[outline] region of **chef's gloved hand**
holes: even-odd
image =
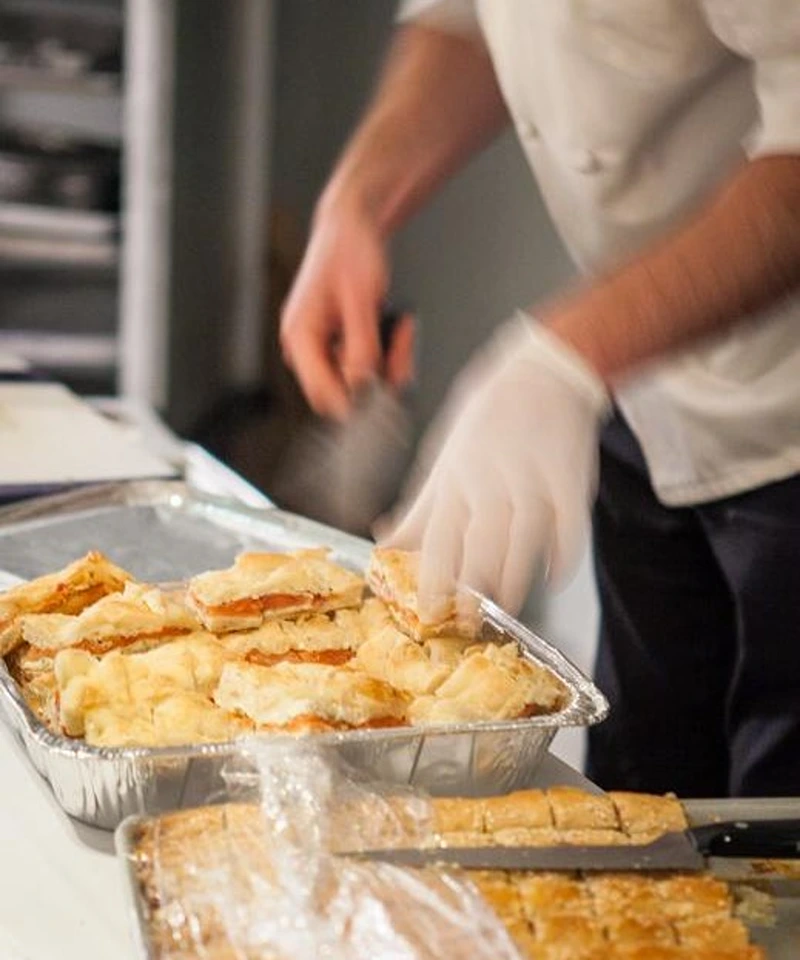
[[[601,380],[575,352],[522,312],[502,327],[460,374],[440,416],[423,443],[415,494],[401,506],[398,519],[380,540],[388,546],[421,550],[419,605],[423,619],[436,618],[439,606],[458,583],[488,595],[514,615],[521,608],[534,575],[542,568],[551,579],[561,580],[577,562],[586,536],[596,484],[599,428],[610,407],[610,397]],[[459,599],[461,616],[474,616],[474,599],[463,593]]]

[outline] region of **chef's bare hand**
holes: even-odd
[[[399,520],[384,529],[384,544],[420,551],[419,609],[424,619],[435,619],[456,585],[467,585],[489,596],[513,614],[520,610],[537,568],[548,572],[553,579],[563,578],[578,559],[585,539],[596,481],[599,427],[610,403],[603,382],[570,348],[522,313],[498,332],[458,378],[444,409],[423,445],[415,490],[398,512]],[[474,599],[462,593],[458,601],[462,616],[474,617]]]
[[[301,267],[285,305],[281,320],[281,343],[285,359],[293,370],[310,405],[320,415],[342,420],[350,413],[354,392],[377,375],[384,375],[394,386],[402,386],[412,376],[413,332],[411,317],[404,318],[396,330],[391,351],[384,364],[381,355],[378,324],[381,306],[388,288],[389,268],[384,239],[369,217],[353,207],[340,206],[317,214]]]

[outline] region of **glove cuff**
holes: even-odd
[[[612,404],[611,395],[601,379],[579,354],[550,332],[535,318],[523,310],[518,310],[507,326],[509,335],[516,341],[516,347],[534,353],[537,361],[544,364],[579,392],[588,403],[599,419],[604,420],[610,413]]]

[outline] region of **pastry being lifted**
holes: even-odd
[[[398,549],[375,547],[372,552],[370,563],[366,576],[369,587],[386,605],[397,624],[407,634],[418,641],[437,636],[469,636],[473,634],[475,625],[459,619],[454,595],[445,601],[436,620],[422,620],[418,605],[419,554]]]

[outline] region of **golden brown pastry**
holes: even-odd
[[[634,916],[638,918],[664,918],[663,898],[655,881],[643,874],[631,873],[609,873],[589,874],[584,881],[594,902],[597,915],[606,918],[618,915]]]
[[[552,828],[537,828],[512,827],[498,830],[491,834],[494,843],[500,846],[528,846],[539,847],[556,846],[562,842],[562,837],[560,833]]]
[[[741,948],[747,946],[749,937],[747,929],[741,921],[734,917],[727,917],[701,915],[675,920],[673,925],[679,942],[683,947],[698,948]]]
[[[630,834],[661,834],[672,831],[684,831],[688,826],[684,812],[680,803],[675,797],[616,791],[611,791],[608,795],[616,808],[620,824],[624,830]]]
[[[512,643],[501,645],[487,643],[470,649],[456,669],[438,688],[433,695],[421,696],[414,700],[408,713],[413,723],[454,723],[481,720],[502,720],[557,711],[566,701],[566,691],[562,683],[548,670],[529,661],[520,654],[516,645]]]
[[[569,830],[598,829],[613,830],[619,827],[616,810],[608,795],[594,795],[573,787],[558,786],[547,789],[547,796],[553,815],[555,826],[561,830]]]
[[[364,584],[360,577],[327,559],[326,548],[285,553],[248,552],[238,556],[233,566],[227,569],[200,574],[190,581],[188,593],[190,601],[206,627],[213,632],[239,631],[258,627],[267,620],[309,613],[320,613],[360,605]]]
[[[503,829],[518,827],[534,828],[541,827],[550,827],[554,825],[551,809],[546,794],[541,790],[531,789],[514,792],[510,794],[485,798],[483,802],[486,828],[490,833]]]
[[[346,667],[336,668],[322,664],[281,662],[269,668],[240,662],[231,662],[224,667],[214,698],[217,704],[228,709],[241,711],[261,727],[301,731],[322,726],[352,728],[401,725],[405,720],[408,700],[390,686]]]
[[[731,907],[730,893],[726,884],[710,876],[699,874],[695,875],[677,875],[657,882],[657,890],[663,902],[664,914],[675,920],[687,919],[702,914],[707,916],[717,913],[721,915],[729,915]]]
[[[155,587],[142,584],[128,583],[121,593],[113,593],[99,600],[75,616],[58,613],[22,615],[19,622],[23,641],[35,649],[32,655],[54,655],[56,651],[70,647],[81,649],[98,655],[145,640],[160,642],[201,629],[198,620],[186,605],[181,595],[167,593]]]
[[[563,914],[590,917],[594,915],[594,908],[588,887],[574,876],[566,873],[526,873],[521,875],[517,882],[523,911],[529,919],[534,920],[544,917]]]
[[[422,643],[412,640],[389,620],[382,625],[369,631],[365,640],[358,648],[354,662],[355,666],[373,678],[387,682],[396,688],[415,696],[433,694],[452,673],[459,661],[459,657],[471,642],[458,638],[440,638]]]
[[[483,801],[479,799],[465,798],[434,797],[430,801],[433,813],[433,828],[436,833],[459,832],[481,833],[484,827],[483,812]]]
[[[454,596],[445,603],[440,615],[435,621],[421,621],[417,600],[418,588],[419,553],[390,548],[374,547],[366,575],[367,583],[376,596],[384,602],[401,630],[414,639],[420,640],[439,635],[455,635],[474,636],[474,625],[459,620]]]
[[[465,871],[465,875],[506,927],[524,957],[534,960],[767,960],[763,949],[748,944],[747,929],[730,913],[730,898],[718,897],[725,885],[703,875],[619,873],[613,874],[490,871]],[[167,815],[144,825],[136,844],[136,867],[151,924],[150,937],[157,960],[189,959],[191,943],[206,956],[206,945],[222,950],[230,943],[219,905],[233,902],[243,918],[262,918],[270,909],[273,874],[269,840],[256,806],[225,805]],[[674,894],[680,904],[692,899],[696,906],[691,915],[671,916],[669,905]],[[469,957],[470,952],[449,951],[450,942],[436,939],[437,956]],[[483,843],[492,839],[486,833],[454,834],[458,841],[477,838]],[[473,808],[454,799],[448,802],[456,813]],[[416,878],[425,883],[434,871],[418,871]],[[427,940],[423,940],[414,956],[424,957]],[[250,941],[237,944],[249,957]],[[444,892],[431,887],[432,896]],[[221,899],[221,888],[229,894]]]
[[[272,620],[251,631],[223,633],[219,638],[226,648],[239,658],[264,666],[270,666],[282,660],[340,665],[349,661],[363,642],[364,637],[358,611],[348,609],[337,611],[332,615],[318,614],[301,615],[292,620]]]
[[[0,656],[4,656],[16,647],[22,640],[19,624],[20,617],[26,614],[57,612],[67,614],[76,614],[106,595],[120,591],[131,578],[128,573],[115,565],[99,552],[91,552],[58,572],[40,577],[14,587],[0,594]]]
[[[126,655],[119,651],[114,651],[99,659],[82,650],[67,648],[56,655],[54,667],[59,699],[60,728],[69,736],[88,736],[87,719],[97,711],[111,709],[116,712],[126,709],[132,723],[141,715],[152,720],[153,706],[159,701],[180,691],[191,692],[207,699],[217,683],[227,657],[224,647],[208,634],[195,634],[143,653]]]

